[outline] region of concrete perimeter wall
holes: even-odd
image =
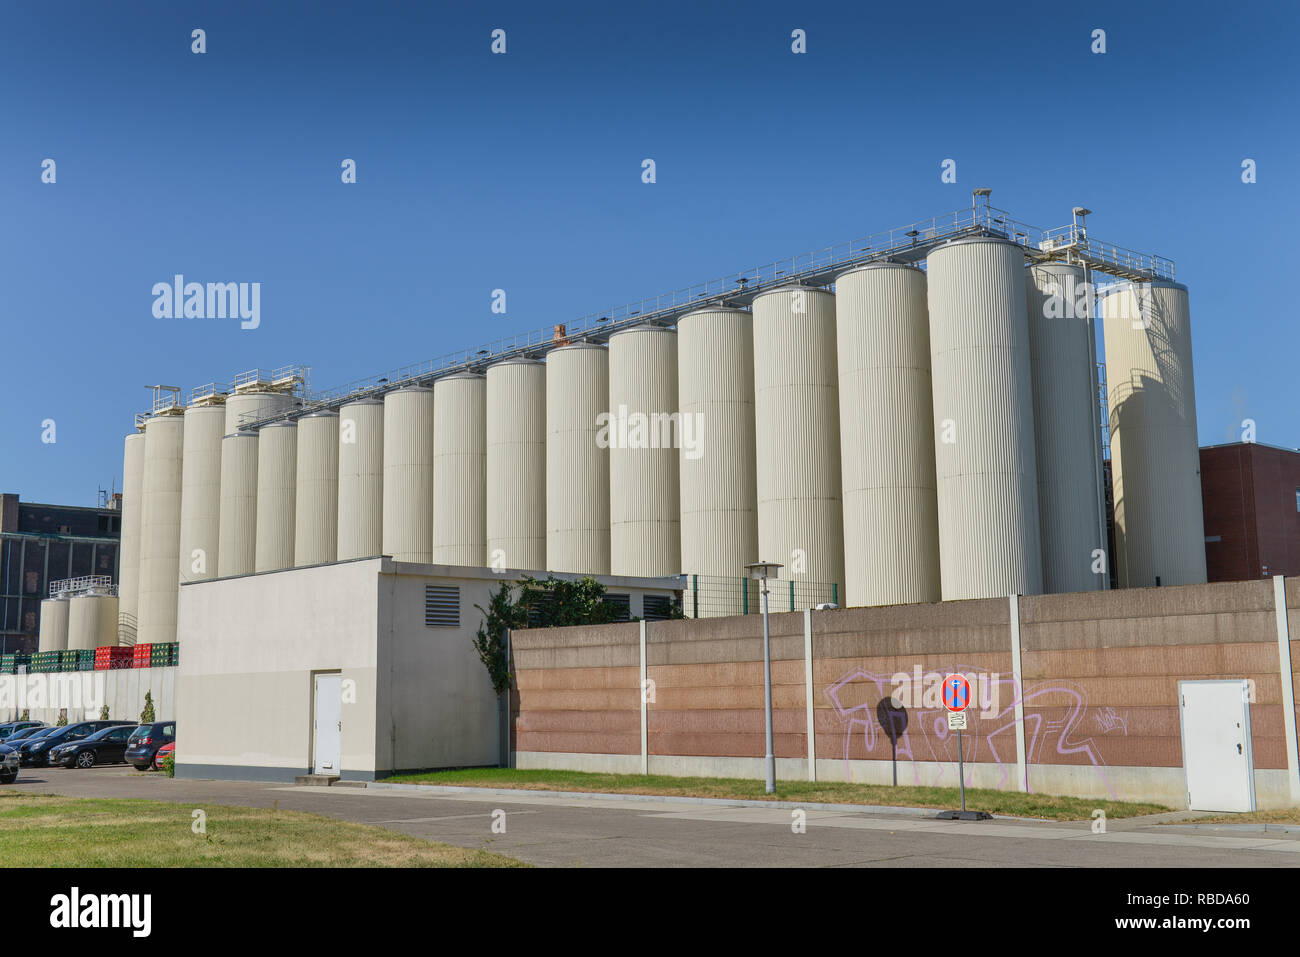
[[[889,783],[894,773],[893,748],[876,708],[891,695],[907,707],[907,728],[897,740],[897,775],[900,784],[956,785],[957,753],[939,696],[939,681],[950,671],[968,675],[975,697],[965,741],[969,785],[1185,806],[1177,682],[1198,679],[1250,679],[1255,692],[1250,708],[1258,803],[1261,808],[1291,805],[1273,580],[1230,583],[779,614],[771,616],[775,753],[780,777]],[[761,778],[764,736],[761,616],[645,623],[645,745],[643,758],[640,684],[642,625],[632,624],[514,632],[513,759],[516,766]],[[1287,581],[1292,690],[1300,660],[1300,581]]]
[[[118,669],[84,672],[42,673],[0,676],[0,723],[19,719],[24,709],[29,712],[29,719],[50,724],[57,724],[61,708],[32,706],[33,700],[54,701],[57,694],[60,702],[81,701],[85,706],[70,705],[66,708],[68,724],[100,718],[100,705],[108,704],[110,719],[138,720],[143,709],[147,692],[152,695],[156,720],[175,720],[176,667],[135,669]],[[34,698],[33,682],[41,683],[40,698]],[[25,687],[20,693],[18,683],[24,683]]]

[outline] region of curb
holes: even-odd
[[[941,809],[900,806],[888,806],[734,799],[701,798],[684,796],[577,791],[538,790],[517,788],[501,788],[368,782],[367,789],[449,793],[502,797],[518,796],[659,802],[663,803],[720,807],[747,807],[836,811],[850,813],[888,814],[924,817],[937,815]],[[1079,823],[1049,821],[1045,819],[995,815],[994,820],[1034,822],[1038,823]]]

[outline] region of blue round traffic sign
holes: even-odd
[[[965,710],[969,702],[970,696],[969,684],[966,678],[959,674],[951,674],[944,678],[943,691],[943,701],[946,708],[953,712],[961,712]]]

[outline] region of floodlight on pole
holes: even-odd
[[[775,766],[773,736],[773,722],[769,612],[767,579],[779,577],[779,570],[784,566],[779,563],[758,561],[745,566],[749,578],[761,581],[762,588],[763,642],[766,733],[765,777],[765,788],[767,794],[775,793]]]

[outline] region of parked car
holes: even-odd
[[[149,770],[153,765],[154,759],[160,748],[175,741],[176,731],[176,721],[164,721],[141,725],[132,734],[125,753],[125,760],[139,770]]]
[[[3,743],[16,750],[22,742],[29,740],[33,737],[40,733],[52,730],[51,728],[43,725],[28,727],[13,733],[3,740]]]
[[[0,741],[6,741],[14,734],[27,729],[44,727],[44,723],[40,721],[22,720],[0,724]]]
[[[161,771],[163,762],[169,756],[174,756],[175,748],[175,742],[173,741],[162,746],[155,755],[154,762],[155,769]]]
[[[106,727],[136,726],[137,722],[121,720],[93,720],[70,724],[61,728],[54,728],[51,732],[24,744],[20,752],[20,761],[23,766],[49,766],[49,754],[51,750],[69,742],[79,741]]]
[[[51,747],[48,754],[48,762],[50,766],[60,765],[66,767],[91,768],[97,764],[126,763],[125,753],[130,737],[137,728],[133,723],[105,727],[79,740],[73,740]]]
[[[16,750],[0,742],[0,784],[11,784],[16,780],[19,772],[19,756]]]
[[[39,740],[52,734],[61,729],[52,726],[46,728],[42,728],[21,732],[25,737],[15,742],[13,746],[19,755],[21,764],[25,766],[28,762],[26,757],[27,749],[33,744]]]

